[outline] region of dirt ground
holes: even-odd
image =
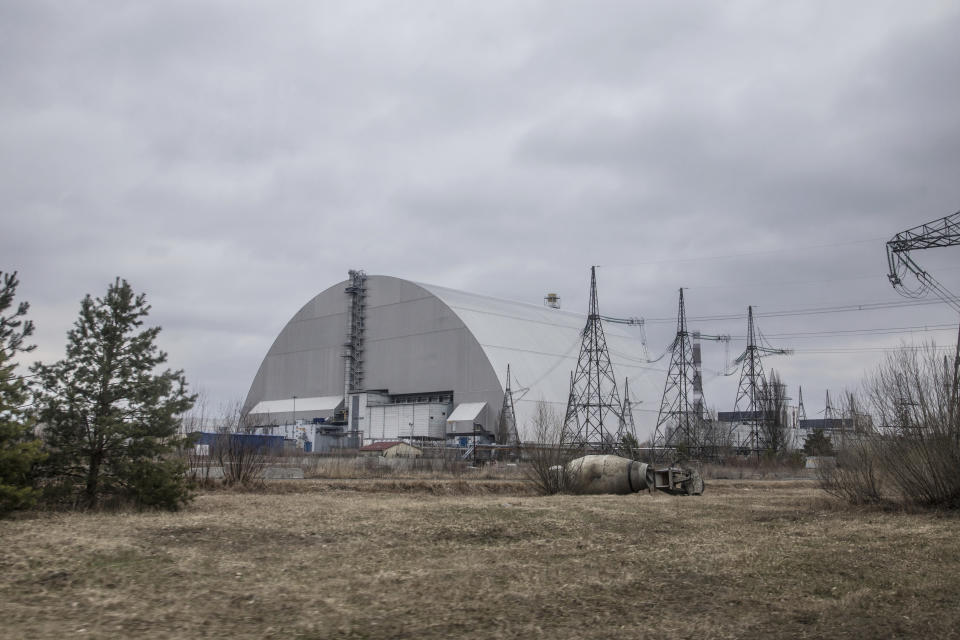
[[[808,481],[713,480],[702,498],[640,493],[628,496],[522,496],[505,485],[417,484],[309,480],[275,482],[263,493],[208,492],[181,513],[71,514],[38,513],[0,522],[0,636],[12,638],[221,638],[557,638],[960,637],[960,519],[957,515],[852,510],[822,496]]]

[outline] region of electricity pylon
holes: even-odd
[[[912,259],[910,252],[914,250],[955,246],[960,245],[960,211],[941,218],[912,228],[895,235],[886,245],[889,270],[888,277],[891,283],[898,292],[907,297],[919,297],[931,290],[960,314],[960,298],[947,289]],[[960,443],[960,327],[958,327],[958,338],[955,346],[951,390],[948,401],[948,420],[952,428],[956,430],[956,437]],[[909,271],[921,285],[917,288],[909,288],[902,279]]]
[[[622,413],[622,432],[624,435],[629,434],[632,439],[632,445],[636,446],[637,442],[635,421],[632,410],[632,403],[629,390],[629,379],[625,377]],[[630,453],[632,458],[632,450]]]
[[[582,340],[577,366],[573,374],[570,397],[564,423],[564,433],[569,435],[569,442],[572,447],[599,453],[612,453],[619,447],[623,431],[622,404],[617,387],[598,308],[595,271],[596,267],[591,266],[591,277],[589,311],[586,324],[581,333]]]
[[[687,328],[683,290],[681,287],[679,297],[677,331],[670,348],[671,356],[652,446],[654,460],[666,459],[668,449],[682,448],[688,456],[699,458],[703,453],[705,429],[704,406],[699,371],[695,361],[694,351]]]
[[[834,440],[838,440],[837,445],[842,448],[843,446],[844,435],[843,420],[840,421],[840,433],[838,438],[835,429],[835,413],[836,411],[832,404],[829,390],[827,390],[825,399],[824,420],[824,426],[833,434]]]
[[[777,349],[763,344],[762,335],[758,338],[759,331],[755,327],[752,306],[748,306],[747,345],[745,351],[735,360],[735,364],[741,364],[741,372],[734,410],[739,421],[750,425],[750,430],[748,447],[759,455],[760,450],[765,447],[762,425],[764,417],[766,380],[763,369],[762,356],[766,355],[789,354],[791,350]]]
[[[503,403],[500,414],[498,429],[498,440],[500,444],[505,444],[511,446],[518,446],[520,442],[516,421],[511,381],[510,366],[508,363],[506,382]]]

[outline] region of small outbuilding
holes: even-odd
[[[833,456],[807,456],[805,462],[805,469],[833,469],[836,465],[836,458]]]
[[[473,434],[482,428],[483,424],[490,424],[491,422],[485,418],[486,414],[487,402],[475,402],[473,403],[462,403],[454,410],[446,420],[447,426],[447,433],[451,435],[468,435]]]
[[[376,456],[390,458],[407,457],[405,458],[422,456],[422,451],[419,447],[400,441],[382,441],[372,443],[364,446],[359,449],[361,455],[366,456]]]

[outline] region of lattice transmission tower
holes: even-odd
[[[682,287],[679,294],[677,331],[670,348],[671,357],[653,439],[653,457],[657,460],[665,459],[672,452],[682,448],[688,456],[699,458],[704,452],[706,431],[701,376],[698,365],[699,355],[699,341],[695,352],[687,326],[684,296]]]
[[[513,446],[518,446],[520,442],[517,426],[516,419],[511,381],[510,365],[508,363],[507,367],[506,382],[503,402],[500,414],[497,435],[498,443]]]
[[[790,350],[774,348],[763,343],[762,337],[755,325],[752,306],[748,307],[747,344],[745,351],[734,362],[741,365],[741,372],[734,410],[740,422],[750,425],[750,431],[747,442],[736,443],[739,448],[743,449],[747,448],[757,454],[767,446],[764,435],[763,423],[765,416],[767,382],[764,374],[762,357],[766,355],[790,354]]]
[[[960,297],[950,291],[912,258],[911,251],[934,248],[960,246],[960,210],[950,215],[912,228],[896,234],[886,245],[889,270],[888,278],[896,290],[906,297],[920,297],[929,291],[933,292],[960,314]],[[955,345],[952,377],[948,372],[948,379],[952,378],[950,392],[948,398],[948,422],[955,430],[960,441],[960,326],[958,326],[957,342]],[[919,286],[910,286],[904,279],[909,272],[916,279]]]
[[[802,390],[802,386],[800,386],[798,392],[798,408],[797,412],[798,422],[798,427],[800,422],[805,421],[808,419],[804,404]]]
[[[629,434],[634,439],[632,443],[635,447],[638,443],[636,439],[636,427],[632,409],[633,402],[631,399],[629,388],[629,378],[625,378],[624,387],[624,391],[622,413],[623,434]]]
[[[624,428],[623,415],[623,405],[619,395],[598,307],[595,271],[596,267],[592,265],[588,316],[586,324],[581,333],[581,345],[577,366],[572,377],[570,394],[564,422],[564,433],[570,446],[598,453],[611,453],[619,448]]]
[[[829,390],[826,390],[824,416],[824,424],[825,430],[832,434],[834,443],[837,447],[841,448],[845,445],[846,433],[845,423],[842,411],[833,406]],[[836,427],[839,425],[839,433]]]
[[[574,383],[574,372],[570,371],[570,376],[568,397],[565,414],[563,428],[561,434],[561,443],[569,443],[572,439],[572,435],[568,429],[568,424],[575,423],[573,418],[571,412],[575,410],[576,400],[576,393]]]

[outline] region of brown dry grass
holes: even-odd
[[[470,479],[520,479],[524,478],[523,469],[515,464],[489,464],[478,468],[471,466],[470,460],[443,458],[438,457],[404,458],[325,456],[312,456],[288,457],[277,460],[282,464],[297,466],[303,470],[306,478],[344,479],[393,477],[398,478],[419,478],[448,479],[452,477]]]
[[[810,482],[714,481],[701,498],[642,494],[627,496],[504,496],[476,486],[463,496],[455,486],[439,491],[427,481],[374,480],[277,482],[260,494],[220,491],[203,494],[182,514],[34,514],[0,523],[2,541],[0,611],[3,637],[27,637],[441,638],[466,636],[531,638],[744,637],[956,637],[960,626],[960,520],[953,515],[848,509],[820,495]]]

